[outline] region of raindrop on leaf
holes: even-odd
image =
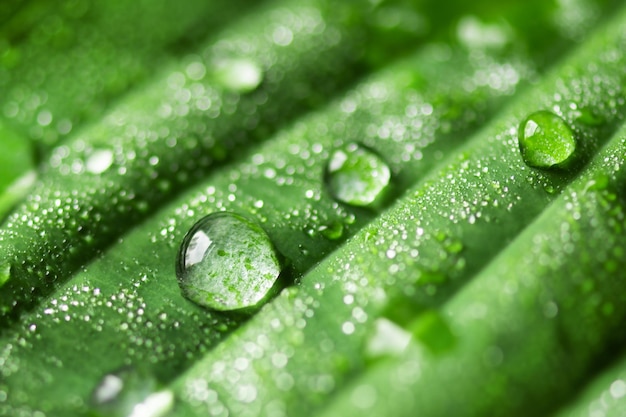
[[[532,114],[525,119],[520,128],[519,133],[519,143],[520,151],[525,162],[529,166],[539,168],[564,167],[567,163],[571,161],[576,149],[576,141],[573,133],[563,119],[553,113],[546,111],[540,111]]]
[[[256,89],[261,83],[263,79],[263,72],[261,67],[255,62],[249,59],[239,58],[241,59],[228,59],[219,61],[216,65],[214,73],[214,77],[217,82],[225,88],[240,93],[247,93]]]
[[[187,298],[197,304],[214,310],[225,311],[242,309],[255,306],[266,297],[274,285],[280,273],[280,264],[272,243],[263,229],[256,223],[238,214],[227,212],[221,212],[208,215],[196,223],[186,235],[179,250],[176,266],[176,272],[180,288]]]
[[[318,230],[320,231],[323,236],[330,240],[336,240],[340,239],[343,235],[344,231],[344,227],[342,223],[338,222],[333,222],[332,224],[320,226]]]
[[[7,264],[0,265],[0,288],[7,282],[8,282],[11,277],[11,266],[9,263],[5,263]]]
[[[110,168],[114,161],[114,156],[112,151],[107,149],[99,149],[92,152],[88,157],[85,164],[86,170],[90,173],[99,175],[103,173]]]
[[[330,192],[337,200],[353,206],[372,206],[381,199],[389,187],[391,176],[389,166],[375,153],[355,143],[351,143],[334,151],[328,161],[326,182]]]
[[[409,326],[411,332],[415,338],[433,354],[438,354],[446,352],[453,348],[457,342],[456,337],[451,330],[443,316],[438,311],[430,310],[425,312]]]

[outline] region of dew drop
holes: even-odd
[[[172,407],[174,399],[173,392],[166,390],[158,391],[156,379],[151,375],[131,367],[124,367],[103,377],[93,392],[91,399],[92,414],[102,416],[139,417],[160,417],[166,414]]]
[[[399,355],[405,350],[409,343],[411,336],[407,331],[393,322],[385,318],[380,318],[375,321],[374,328],[366,343],[365,351],[368,358],[375,358],[385,356],[395,356]]]
[[[446,352],[453,348],[456,344],[456,338],[442,315],[434,310],[430,310],[425,312],[410,325],[411,332],[421,344],[434,354],[438,354]]]
[[[584,107],[577,110],[576,115],[576,121],[585,124],[589,126],[598,126],[603,124],[607,121],[601,115],[586,107]]]
[[[342,223],[338,222],[333,222],[332,224],[320,226],[318,230],[319,230],[324,237],[330,240],[336,240],[340,239],[343,235],[344,231],[344,227]]]
[[[380,157],[373,152],[355,143],[351,143],[334,151],[329,160],[327,168],[327,185],[332,195],[339,201],[355,206],[370,206],[380,200],[389,186],[391,175],[389,167]]]
[[[553,185],[549,184],[544,186],[544,189],[548,194],[553,195],[557,192],[557,190]]]
[[[110,150],[99,149],[101,150],[96,150],[91,153],[86,160],[85,166],[87,171],[93,174],[97,175],[102,173],[109,169],[112,164],[114,159],[113,152]]]
[[[263,72],[261,67],[255,62],[248,59],[241,58],[239,59],[228,59],[219,61],[216,65],[214,73],[215,80],[224,87],[235,92],[244,93],[250,92],[256,89],[261,83],[263,79]]]
[[[547,111],[539,111],[528,116],[521,125],[519,133],[519,145],[522,156],[525,162],[529,166],[539,168],[549,168],[557,166],[563,167],[571,160],[576,148],[576,141],[573,132],[567,125],[564,120],[552,113]]]
[[[221,311],[241,309],[254,306],[267,296],[274,285],[280,273],[280,265],[272,243],[263,229],[256,223],[238,214],[227,212],[221,212],[208,215],[196,223],[186,235],[179,250],[176,266],[176,271],[179,285],[184,295],[190,300],[202,306]]]
[[[460,240],[449,238],[444,243],[444,247],[447,252],[451,254],[456,254],[460,253],[463,249],[464,248],[463,244]]]

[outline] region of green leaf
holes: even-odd
[[[626,182],[626,169],[623,156],[626,149],[626,128],[623,128],[571,186],[458,294],[440,308],[440,312],[457,341],[456,346],[441,356],[434,356],[419,338],[401,354],[367,370],[352,381],[326,409],[322,416],[349,415],[365,411],[374,415],[415,415],[418,411],[430,416],[445,416],[462,409],[464,415],[538,415],[551,411],[556,405],[575,395],[578,387],[604,357],[623,345],[625,339],[621,329],[626,312],[622,278],[618,271],[625,271],[626,263],[623,256],[626,240],[624,233],[626,204],[622,191]],[[599,176],[609,180],[601,187],[593,188]],[[376,313],[364,308],[370,319]],[[414,402],[402,401],[410,395]],[[374,394],[367,397],[362,394],[367,391]],[[433,390],[433,385],[447,390]]]
[[[5,217],[6,213],[19,201],[25,196],[30,187],[35,182],[35,168],[34,153],[31,147],[31,143],[26,139],[0,122],[0,218]]]
[[[160,45],[183,35],[173,50],[195,52],[170,59],[101,116],[73,131],[52,152],[44,149],[38,184],[0,229],[0,414],[15,415],[384,415],[524,415],[551,412],[573,396],[607,355],[614,355],[621,342],[623,246],[624,127],[624,10],[610,24],[598,22],[613,10],[611,2],[584,0],[568,2],[452,2],[447,13],[437,1],[282,1],[263,5],[198,43],[172,22]],[[242,292],[238,282],[258,262],[282,266],[276,286],[245,290],[270,293],[257,308],[199,302],[175,272],[181,243],[198,246],[189,232],[204,216],[225,212],[249,225],[264,249],[254,260],[241,233],[220,233],[216,256],[227,260],[211,290]],[[550,111],[564,123],[553,134],[575,138],[574,158],[559,171],[530,167],[520,151],[519,128],[536,111]],[[32,118],[15,142],[27,150],[42,124]],[[56,81],[50,81],[50,102],[66,103]],[[129,32],[165,18],[156,17],[127,26]],[[206,247],[213,247],[213,233],[202,224]],[[583,37],[585,41],[563,60],[559,58]],[[249,285],[266,282],[251,275]],[[240,265],[232,251],[243,253]]]
[[[0,29],[0,107],[8,123],[45,150],[57,144],[80,128],[82,124],[102,117],[103,112],[128,91],[152,76],[156,68],[163,66],[189,52],[189,46],[233,17],[250,2],[243,0],[186,1],[184,7],[167,0],[126,2],[121,0],[102,2],[90,0],[78,2],[70,0],[60,1],[56,5],[44,0],[30,0],[20,7],[14,6],[15,12]]]
[[[602,415],[609,417],[617,417],[621,415],[624,409],[626,392],[626,364],[622,356],[616,363],[611,364],[609,369],[604,370],[590,382],[574,401],[556,414],[559,417],[578,417],[587,416],[591,413],[602,413]]]
[[[527,168],[519,152],[516,129],[527,115],[539,108],[555,108],[562,97],[575,97],[579,86],[586,86],[583,105],[595,108],[612,108],[607,91],[624,91],[623,56],[610,64],[602,59],[621,47],[612,40],[623,39],[623,13],[608,27],[581,47],[535,87],[525,94],[424,180],[406,193],[392,209],[382,215],[316,268],[303,277],[301,285],[263,310],[234,338],[226,340],[176,382],[175,387],[188,406],[180,415],[200,414],[209,404],[194,394],[195,384],[204,384],[217,394],[220,404],[239,415],[255,415],[279,398],[289,414],[299,414],[319,408],[328,401],[328,393],[341,392],[341,402],[327,415],[351,415],[371,410],[374,415],[383,415],[386,406],[391,414],[415,415],[421,407],[431,407],[425,415],[453,414],[462,409],[469,415],[483,415],[493,408],[496,415],[523,412],[524,408],[501,401],[507,391],[506,378],[516,381],[516,374],[489,372],[482,355],[500,356],[495,338],[502,333],[508,346],[547,346],[527,341],[533,327],[521,328],[526,310],[514,303],[520,314],[510,321],[483,303],[490,299],[499,306],[503,288],[497,285],[487,293],[486,283],[468,299],[463,297],[468,287],[450,301],[463,300],[453,315],[444,303],[472,278],[479,286],[477,272],[484,268],[501,268],[487,277],[490,285],[509,276],[516,281],[525,270],[532,279],[540,281],[527,264],[518,267],[492,259],[552,202],[556,195],[546,190],[549,186],[567,191],[567,183],[579,173],[573,170],[562,174]],[[428,359],[411,357],[391,369],[374,367],[371,376],[364,347],[387,308],[399,300],[409,299],[408,321],[426,308],[440,308],[458,347],[432,364],[432,377],[419,379],[423,367],[430,366]],[[605,112],[609,117],[603,129],[574,123],[580,146],[590,158],[623,121],[623,109]],[[619,155],[623,155],[622,135],[617,135],[610,151],[596,158],[590,172],[620,176]],[[273,366],[271,353],[261,355],[248,347],[259,342],[273,352],[296,351],[284,367]],[[456,393],[453,389],[465,362],[453,362],[456,353],[467,362],[470,354],[477,370]],[[456,322],[472,315],[472,307],[484,319],[466,333],[457,335]],[[465,394],[471,387],[481,391],[480,374],[494,376],[497,391]],[[380,401],[357,403],[352,398],[375,397],[361,393],[361,386],[373,387]],[[256,393],[254,400],[244,404],[239,396],[240,386],[252,386]],[[542,354],[528,354],[527,358],[520,354],[513,366],[530,367],[529,360],[540,361]],[[244,360],[249,364],[232,379],[220,369],[232,369],[235,362]],[[525,388],[533,406],[540,410],[565,395],[540,402]],[[366,373],[363,384],[353,384],[351,392],[341,389],[359,373]],[[292,381],[288,392],[273,382],[287,374]],[[594,221],[590,219],[580,241],[591,241]],[[543,258],[531,250],[529,262],[542,268]],[[602,76],[588,66],[589,62],[602,63]],[[321,378],[333,382],[314,389],[311,385]],[[607,214],[597,209],[589,213],[602,220]],[[412,405],[401,398],[416,397],[425,396]],[[560,377],[555,383],[564,391],[569,387]],[[519,260],[522,250],[512,252],[511,259]],[[393,380],[406,378],[407,389]],[[321,356],[322,345],[334,346]],[[561,255],[547,254],[546,259],[559,259]],[[563,273],[566,286],[572,272]],[[525,387],[540,383],[525,379]],[[425,386],[412,387],[413,379]],[[458,404],[447,398],[451,391]],[[539,365],[529,375],[543,371]],[[432,270],[443,276],[434,280]],[[586,266],[580,273],[591,275]],[[580,180],[591,181],[591,173]],[[524,280],[513,287],[522,289]],[[612,329],[607,326],[604,341]],[[499,320],[505,323],[492,330]],[[545,222],[536,228],[546,230]],[[557,367],[554,373],[565,372]],[[561,247],[560,241],[550,243]]]
[[[381,30],[376,24],[362,25],[362,20],[377,12],[366,0],[339,5],[323,0],[311,0],[306,2],[278,2],[254,11],[218,35],[212,37],[197,47],[197,52],[170,66],[166,65],[149,83],[126,97],[99,123],[90,125],[53,150],[42,169],[45,173],[28,198],[13,214],[0,233],[2,251],[11,267],[12,275],[0,296],[3,311],[28,307],[38,295],[50,293],[56,281],[62,281],[137,222],[207,174],[211,169],[239,156],[241,149],[265,138],[292,117],[326,99],[333,93],[343,88],[369,65],[368,56],[357,46],[368,36],[374,36]],[[233,60],[255,63],[264,79],[254,91],[242,91],[219,75],[225,65],[232,65]],[[397,30],[396,47],[416,43],[423,35]],[[444,14],[433,17],[433,22],[444,23],[454,16]],[[60,258],[56,253],[69,246],[73,249]],[[42,237],[40,227],[48,229]]]

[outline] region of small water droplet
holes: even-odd
[[[174,398],[172,392],[167,390],[158,391],[156,379],[151,375],[131,367],[124,367],[103,377],[93,392],[91,400],[92,411],[97,415],[119,417],[159,417],[165,415],[172,407]]]
[[[334,151],[330,158],[327,168],[327,185],[332,195],[339,201],[355,206],[369,206],[379,201],[389,186],[391,175],[389,167],[377,154],[355,143],[351,143]]]
[[[557,190],[553,185],[549,184],[548,184],[544,186],[544,190],[549,194],[554,195],[557,191]]]
[[[572,158],[576,149],[576,141],[573,133],[563,119],[553,113],[546,111],[540,111],[532,114],[525,119],[520,128],[519,133],[519,145],[522,156],[525,162],[529,166],[539,168],[564,167]]]
[[[323,236],[330,240],[336,240],[340,239],[343,235],[344,231],[344,227],[342,223],[338,222],[333,222],[332,224],[320,226],[318,229]]]
[[[221,311],[247,308],[254,306],[267,296],[274,285],[280,273],[280,265],[272,243],[263,229],[256,223],[240,215],[229,212],[221,212],[209,215],[197,222],[186,235],[181,245],[176,265],[176,272],[182,292],[190,300],[202,306]]]
[[[605,119],[601,115],[586,107],[582,107],[576,111],[576,121],[585,124],[589,126],[598,126],[605,123]]]
[[[249,59],[240,58],[238,59],[227,59],[217,62],[214,75],[215,80],[225,88],[241,93],[246,93],[255,90],[261,83],[263,79],[263,72],[261,67],[255,62]]]

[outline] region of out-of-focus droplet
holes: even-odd
[[[412,333],[418,341],[432,353],[437,354],[445,353],[451,349],[456,345],[456,338],[446,321],[439,312],[431,310],[425,312],[421,315],[409,326]]]
[[[92,413],[98,416],[117,417],[162,417],[172,408],[174,399],[173,393],[168,390],[158,390],[156,379],[146,372],[141,372],[131,367],[126,367],[105,375],[92,393],[91,403]]]
[[[114,156],[112,151],[107,149],[97,149],[92,152],[86,159],[85,163],[85,167],[87,171],[93,174],[100,174],[104,172],[112,166],[114,160]]]
[[[584,124],[590,126],[598,126],[605,123],[605,118],[601,115],[586,107],[584,107],[577,110],[576,121]]]
[[[214,72],[214,77],[217,82],[225,88],[240,93],[246,93],[255,90],[261,83],[263,79],[263,71],[260,65],[249,59],[242,58],[238,59],[228,59],[219,61],[216,65]]]
[[[388,319],[381,318],[376,320],[374,329],[367,341],[366,348],[366,355],[370,358],[375,358],[385,356],[393,356],[401,354],[406,348],[412,336],[407,331]]]
[[[319,230],[322,235],[326,238],[330,240],[336,240],[340,239],[343,235],[344,231],[344,227],[342,223],[338,222],[333,222],[332,224],[320,226],[318,230]]]

